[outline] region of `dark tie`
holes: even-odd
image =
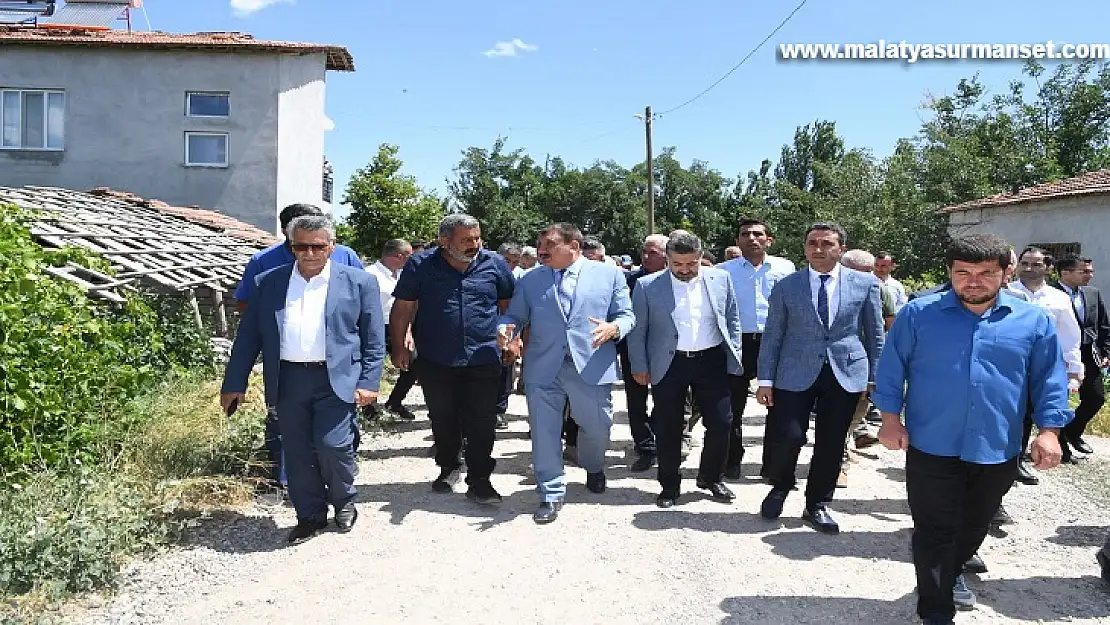
[[[821,282],[819,286],[817,297],[817,311],[823,326],[827,329],[829,326],[829,316],[828,297],[826,289],[827,280],[832,276],[823,273],[819,277]]]

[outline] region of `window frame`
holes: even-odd
[[[213,119],[226,120],[230,118],[230,92],[212,91],[187,91],[185,94],[185,116],[194,119]],[[227,107],[228,113],[225,115],[201,115],[191,113],[191,99],[194,95],[201,96],[221,96],[227,99]]]
[[[230,166],[230,137],[228,132],[212,131],[185,131],[184,136],[184,166],[192,168],[204,168],[225,169]],[[223,137],[225,142],[224,154],[225,158],[223,164],[209,163],[198,163],[190,161],[190,145],[189,141],[191,136],[214,136]]]
[[[66,141],[66,113],[68,106],[68,99],[65,89],[0,87],[0,151],[64,152]],[[43,101],[42,120],[43,146],[28,146],[23,144],[24,110],[23,103],[25,94],[41,94]],[[17,120],[20,145],[4,145],[3,132],[5,122],[3,100],[7,93],[16,93],[19,105],[19,112]],[[52,95],[62,96],[62,136],[61,147],[50,147],[50,101]]]

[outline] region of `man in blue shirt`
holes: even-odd
[[[403,371],[409,368],[412,354],[403,346],[410,328],[419,360],[418,372],[433,429],[439,476],[431,483],[434,492],[451,493],[459,478],[459,451],[466,436],[467,498],[486,506],[503,500],[489,480],[496,462],[492,458],[498,402],[502,377],[502,352],[497,343],[498,320],[514,293],[514,281],[508,265],[500,255],[483,249],[479,222],[467,214],[450,214],[439,225],[439,246],[409,257],[393,293],[395,298],[389,321],[393,364]],[[519,353],[515,343],[505,351],[510,362]]]
[[[755,379],[762,334],[767,320],[769,298],[772,290],[779,280],[795,272],[794,262],[767,253],[774,241],[769,226],[759,219],[745,218],[740,221],[737,242],[741,256],[718,265],[731,275],[740,310],[743,358],[741,375],[729,377],[732,412],[732,425],[728,458],[724,478],[737,481],[741,476],[741,466],[744,454],[742,428],[742,423],[751,381]],[[765,445],[763,465],[767,464]]]
[[[287,241],[283,241],[256,253],[252,256],[245,268],[239,284],[233,296],[236,301],[236,311],[241,314],[246,310],[250,297],[256,285],[257,276],[277,267],[293,264],[296,258]],[[276,414],[271,410],[267,416],[265,432],[265,445],[274,468],[273,478],[283,487],[287,482],[282,461],[282,444],[278,427]],[[284,207],[279,214],[279,223],[283,234],[293,219],[303,216],[319,216],[324,214],[320,208],[310,204],[298,203]],[[362,269],[362,265],[353,249],[336,243],[329,259],[333,262]],[[360,441],[360,435],[357,424],[352,420],[355,438],[354,448],[357,453]]]
[[[915,527],[912,542],[918,586],[918,614],[926,624],[952,624],[956,609],[974,607],[975,596],[967,587],[959,570],[985,539],[991,519],[1014,480],[1021,449],[1023,420],[1029,404],[1039,432],[1031,447],[1031,457],[1038,469],[1048,469],[1060,463],[1059,430],[1074,417],[1068,406],[1067,377],[1054,323],[1043,309],[1000,292],[1012,256],[1006,241],[991,235],[974,235],[954,240],[945,257],[953,289],[912,300],[900,311],[888,336],[879,362],[873,401],[882,412],[883,424],[878,437],[887,448],[907,451],[906,470],[907,495]]]

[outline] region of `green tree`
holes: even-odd
[[[394,238],[434,240],[444,210],[440,199],[434,194],[421,189],[413,176],[400,173],[404,163],[397,157],[399,149],[396,145],[382,144],[372,162],[367,166],[356,171],[348,184],[343,202],[352,207],[346,223],[350,229],[344,231],[351,247],[364,257],[377,258],[385,242]]]

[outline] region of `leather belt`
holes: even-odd
[[[676,356],[682,356],[688,358],[694,358],[699,357],[720,349],[722,344],[717,345],[706,349],[694,351],[676,350],[675,353]]]
[[[293,365],[308,369],[313,369],[326,368],[328,362],[324,361],[293,361],[283,360],[280,362],[284,365]]]

